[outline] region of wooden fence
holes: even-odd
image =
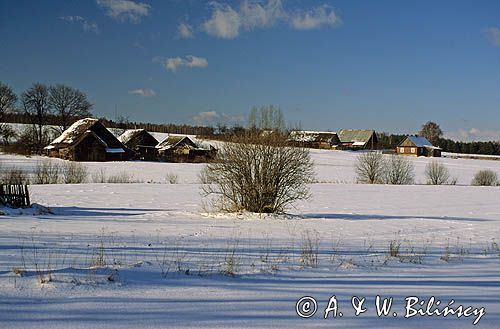
[[[0,184],[0,205],[8,206],[13,208],[28,207],[31,205],[30,202],[28,187],[27,185],[17,184]]]

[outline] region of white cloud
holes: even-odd
[[[150,89],[144,89],[140,88],[138,89],[130,90],[128,93],[132,95],[137,95],[143,97],[152,97],[156,96],[156,92],[154,90]]]
[[[204,68],[208,67],[208,62],[206,58],[188,55],[183,58],[179,57],[175,57],[167,58],[157,57],[153,58],[153,62],[157,62],[161,64],[165,69],[175,72],[179,67],[198,68]]]
[[[63,16],[58,18],[60,18],[60,19],[70,23],[77,23],[81,25],[82,29],[86,32],[92,32],[96,34],[99,34],[99,29],[97,23],[92,21],[92,22],[88,21],[82,17],[80,16]]]
[[[213,111],[206,111],[204,112],[200,112],[192,117],[193,123],[200,125],[212,125],[216,123],[228,124],[230,125],[237,124],[241,124],[247,117],[243,115],[232,115],[221,112]]]
[[[491,44],[495,46],[500,46],[500,28],[492,27],[485,29],[484,32],[488,38]]]
[[[183,22],[178,25],[177,32],[178,37],[184,39],[193,38],[194,36],[193,30],[192,26],[188,24]]]
[[[241,3],[240,8],[240,15],[242,22],[243,26],[248,29],[269,27],[275,24],[279,20],[288,17],[283,8],[281,0],[269,0],[266,5],[261,5],[261,3],[246,0]]]
[[[500,130],[483,130],[476,128],[472,128],[468,129],[460,129],[456,131],[451,131],[445,132],[445,138],[449,138],[454,140],[470,142],[471,141],[500,141]]]
[[[323,5],[304,12],[296,12],[291,18],[290,23],[293,28],[301,30],[307,30],[319,28],[325,26],[334,26],[340,23],[340,18],[336,14],[333,8],[327,5]]]
[[[239,14],[228,5],[221,5],[217,3],[213,3],[213,7],[214,6],[212,15],[210,19],[203,23],[203,28],[206,33],[212,36],[221,38],[230,39],[234,38],[238,36],[241,24],[241,20]]]
[[[123,21],[129,21],[133,23],[139,23],[144,16],[149,16],[150,12],[151,6],[145,3],[137,2],[130,0],[96,0],[97,4],[102,8],[106,10],[106,14],[111,17],[118,20]]]
[[[252,30],[258,28],[268,28],[281,21],[289,24],[292,28],[304,30],[308,30],[328,26],[334,26],[340,24],[340,19],[336,14],[333,8],[327,5],[320,6],[307,10],[300,9],[292,12],[285,10],[281,0],[267,0],[267,2],[259,1],[244,0],[240,4],[239,8],[234,9],[229,5],[216,2],[212,2],[212,12],[211,17],[202,24],[202,29],[208,34],[215,37],[227,39],[231,39],[235,38],[240,34],[241,30]]]

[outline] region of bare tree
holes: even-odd
[[[436,159],[427,164],[425,170],[425,174],[427,178],[427,184],[432,185],[440,185],[447,184],[450,179],[450,175],[449,171],[445,165],[440,163]]]
[[[13,137],[13,130],[10,126],[3,123],[5,119],[5,114],[14,111],[14,108],[17,101],[17,97],[10,86],[1,82],[0,83],[0,134],[3,140],[8,144],[9,139]]]
[[[44,127],[47,123],[47,118],[51,111],[49,103],[49,95],[48,88],[44,85],[40,83],[35,83],[32,87],[25,91],[21,96],[24,112],[30,119],[32,124],[37,128],[35,136],[37,147],[40,152],[44,145],[47,142],[44,137]]]
[[[283,132],[285,128],[285,122],[283,113],[280,109],[271,105],[269,106],[263,106],[259,108],[253,107],[250,111],[248,122],[249,128],[257,129],[261,129],[272,130]]]
[[[91,116],[90,111],[93,105],[87,100],[87,96],[79,90],[65,85],[58,84],[49,88],[49,105],[53,110],[55,115],[59,117],[59,124],[61,132],[67,129],[71,125],[74,118],[82,118]]]
[[[356,179],[358,183],[369,184],[375,184],[382,183],[384,178],[384,159],[382,153],[372,152],[365,152],[358,156],[355,166]]]
[[[393,155],[386,160],[384,171],[385,181],[386,184],[405,185],[409,185],[414,183],[414,176],[415,178],[414,170],[414,166],[412,162],[405,157],[396,155]]]
[[[428,139],[433,145],[437,145],[439,139],[443,134],[443,133],[440,127],[437,123],[430,121],[429,121],[423,125],[422,126],[420,131],[419,134],[424,137]]]
[[[0,83],[0,122],[4,122],[4,115],[9,112],[14,110],[14,107],[17,101],[17,97],[10,86],[1,82]]]
[[[245,210],[260,213],[282,213],[289,205],[298,200],[306,199],[310,196],[307,184],[311,182],[314,174],[312,161],[308,149],[287,147],[287,141],[284,135],[275,133],[264,136],[257,133],[248,133],[242,136],[235,137],[231,142],[226,143],[218,153],[216,161],[207,166],[203,175],[209,183],[202,186],[202,190],[206,196],[215,195],[215,204],[220,210],[229,211],[238,211]]]

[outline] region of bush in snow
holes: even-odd
[[[450,178],[450,173],[446,166],[442,164],[435,160],[434,160],[427,164],[425,169],[425,173],[427,180],[427,184],[432,185],[440,185],[447,184]]]
[[[133,183],[134,181],[133,176],[129,174],[126,172],[121,172],[121,173],[110,175],[107,180],[107,183]]]
[[[370,152],[365,152],[358,156],[357,161],[355,165],[356,181],[359,183],[368,184],[378,184],[384,182],[384,159],[382,153]]]
[[[477,186],[494,186],[499,184],[497,183],[499,183],[497,174],[491,170],[482,170],[478,172],[477,172],[474,177],[471,183],[472,185]]]
[[[260,213],[283,213],[286,207],[298,200],[306,199],[310,196],[307,184],[311,182],[314,174],[313,165],[308,149],[302,148],[288,147],[286,135],[277,132],[263,135],[258,132],[249,132],[243,135],[234,137],[232,141],[225,144],[218,154],[215,162],[207,165],[202,175],[209,184],[201,185],[205,196],[216,195],[215,205],[221,210],[230,211],[239,211],[244,210]]]
[[[35,168],[34,173],[34,184],[56,184],[59,182],[60,172],[60,166],[56,163],[50,160],[45,160],[43,161],[38,161]]]
[[[91,179],[93,183],[106,183],[107,181],[106,172],[105,168],[100,167],[98,171],[93,172],[91,176]]]
[[[87,182],[88,173],[87,169],[83,164],[75,162],[67,162],[63,167],[62,172],[63,180],[65,184],[79,184]]]
[[[177,184],[178,182],[178,175],[170,173],[167,174],[165,179],[167,183],[172,184]]]
[[[393,155],[386,160],[384,166],[384,181],[386,184],[405,185],[409,185],[414,183],[414,176],[415,178],[414,170],[414,166],[412,162],[405,157],[401,156]]]
[[[1,181],[2,184],[30,184],[30,180],[29,176],[26,172],[21,169],[15,168],[9,168],[2,174]]]

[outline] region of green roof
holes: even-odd
[[[367,143],[375,132],[373,131],[375,130],[353,130],[347,129],[345,130],[340,130],[339,134],[338,135],[341,142],[342,143],[349,143],[362,142]]]

